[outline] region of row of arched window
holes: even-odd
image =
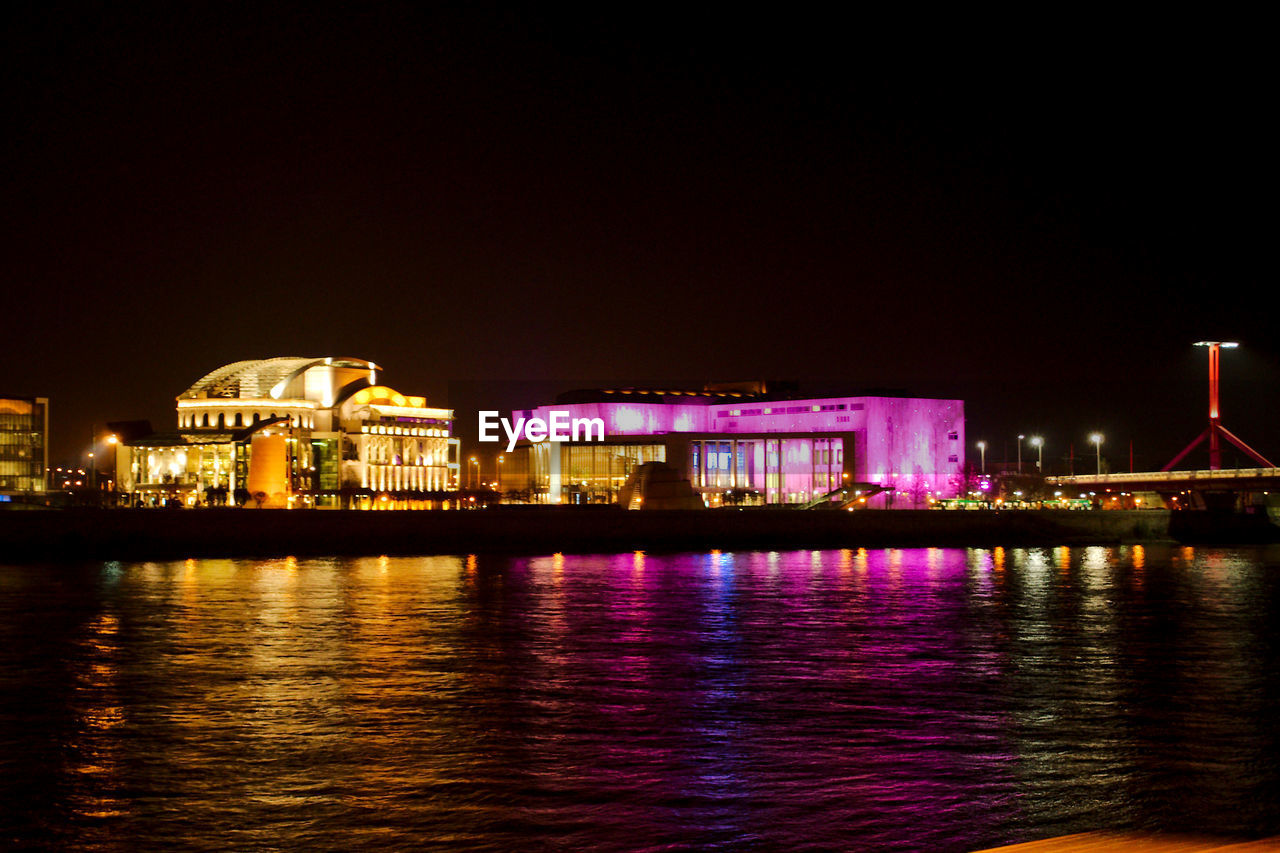
[[[186,413],[179,418],[179,428],[197,429],[201,428],[236,429],[256,425],[260,422],[282,416],[288,417],[291,426],[298,427],[314,428],[314,420],[310,415],[270,412],[222,412],[212,413],[206,412]]]

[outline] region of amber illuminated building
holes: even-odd
[[[177,501],[185,505],[233,503],[238,494],[244,505],[274,507],[425,507],[438,505],[441,493],[457,486],[457,440],[452,435],[452,410],[428,407],[424,397],[407,395],[379,382],[380,367],[362,359],[281,357],[232,363],[211,371],[177,397],[177,430],[129,439],[117,462],[117,477],[134,502],[147,505]]]
[[[8,501],[14,498],[44,492],[46,488],[48,417],[48,398],[0,396],[0,500]]]

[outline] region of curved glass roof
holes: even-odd
[[[220,367],[201,378],[180,395],[179,399],[204,397],[223,398],[265,398],[270,396],[272,389],[286,379],[312,366],[319,365],[365,369],[376,369],[376,364],[360,359],[346,358],[277,357],[266,359],[239,361]]]

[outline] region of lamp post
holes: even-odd
[[[1018,440],[1017,451],[1017,472],[1021,475],[1022,469],[1021,451],[1022,443],[1025,437],[1022,433],[1017,436]]]
[[[1043,438],[1040,436],[1031,436],[1030,441],[1031,445],[1036,448],[1038,453],[1037,464],[1037,473],[1043,473],[1042,463],[1043,461]]]
[[[474,484],[478,479],[479,474],[478,467],[478,459],[474,456],[469,458],[468,476],[467,477],[468,488],[474,488]]]
[[[1207,347],[1209,351],[1209,427],[1160,470],[1167,471],[1172,469],[1202,441],[1208,438],[1209,442],[1210,470],[1221,470],[1221,440],[1223,436],[1262,467],[1273,468],[1275,465],[1228,430],[1221,422],[1219,406],[1219,370],[1220,350],[1225,349],[1233,349],[1239,346],[1238,342],[1222,341],[1200,341],[1194,345]]]
[[[985,441],[978,441],[977,446],[980,451],[981,469],[981,473],[985,475],[985,451],[987,445]]]
[[[504,456],[500,454],[497,458],[497,490],[500,496],[502,491],[502,464],[504,460]]]
[[[109,434],[105,440],[106,444],[111,448],[111,465],[108,484],[115,490],[115,486],[114,479],[118,472],[118,437],[113,434]]]
[[[1103,440],[1103,435],[1100,433],[1092,433],[1089,438],[1090,441],[1095,444],[1096,450],[1096,472],[1100,477],[1100,447]]]
[[[1221,462],[1219,390],[1219,361],[1221,348],[1238,348],[1238,342],[1202,341],[1194,345],[1207,347],[1209,351],[1209,412],[1210,426],[1208,433],[1210,448],[1210,470],[1220,470]]]

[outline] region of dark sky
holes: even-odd
[[[1100,428],[1114,453],[1133,439],[1139,467],[1160,465],[1203,427],[1205,338],[1240,339],[1245,346],[1224,358],[1224,422],[1272,458],[1280,455],[1280,353],[1273,311],[1258,304],[1274,287],[1274,74],[1262,28],[1243,20],[1123,21],[883,21],[776,8],[767,20],[644,5],[587,14],[387,4],[275,4],[146,7],[31,4],[5,21],[3,55],[5,201],[0,391],[50,396],[57,458],[85,451],[92,423],[144,417],[171,428],[174,396],[210,369],[234,360],[281,355],[358,355],[385,365],[387,383],[444,404],[450,383],[483,380],[783,378],[897,388],[967,400],[970,439],[1012,444],[1017,433],[1044,432],[1050,455]]]

